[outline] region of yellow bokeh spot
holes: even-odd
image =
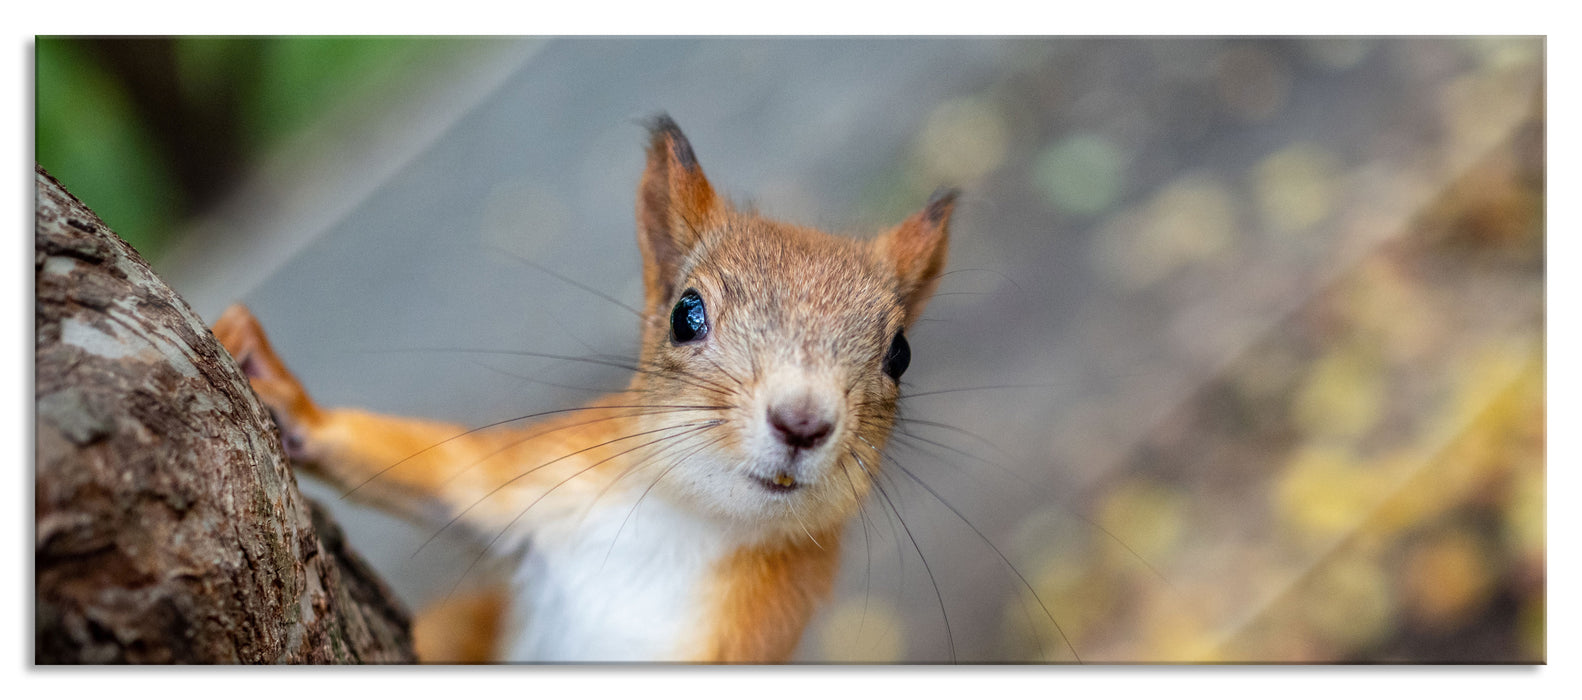
[[[920,134],[917,148],[923,167],[934,181],[967,184],[985,175],[1001,165],[1008,147],[1009,131],[997,105],[988,99],[970,97],[946,101],[934,108],[927,118]]]
[[[1484,154],[1509,134],[1510,130],[1531,110],[1533,97],[1542,86],[1539,82],[1520,78],[1528,71],[1518,66],[1514,69],[1494,68],[1477,74],[1465,75],[1449,82],[1442,88],[1440,113],[1445,122],[1448,137],[1445,148],[1451,155],[1451,167],[1461,167]]]
[[[1324,540],[1344,535],[1358,527],[1384,497],[1382,476],[1356,462],[1348,453],[1333,447],[1317,445],[1306,447],[1296,452],[1282,473],[1274,492],[1277,513],[1303,533]]]
[[[1418,618],[1426,622],[1449,626],[1459,622],[1487,599],[1492,589],[1494,570],[1498,564],[1491,560],[1485,546],[1475,537],[1460,529],[1440,534],[1412,549],[1402,570],[1403,601]]]
[[[831,609],[819,638],[822,657],[836,663],[894,663],[902,660],[906,652],[904,632],[905,624],[890,603],[876,596],[866,599],[858,597],[841,601]]]
[[[1504,530],[1508,545],[1514,552],[1529,558],[1543,559],[1546,554],[1546,479],[1541,460],[1533,464],[1529,464],[1516,475],[1516,481],[1510,503],[1505,513]]]
[[[1486,69],[1500,70],[1517,69],[1525,69],[1544,60],[1544,42],[1537,37],[1477,36],[1464,39],[1478,56]]]
[[[1543,395],[1543,365],[1530,343],[1492,343],[1444,373],[1454,380],[1435,415],[1401,445],[1369,460],[1367,468],[1391,484],[1389,499],[1381,505],[1367,525],[1370,531],[1384,536],[1413,528],[1465,503],[1468,498],[1496,479],[1511,479],[1510,486],[1500,490],[1510,498],[1504,509],[1507,548],[1541,558],[1544,552]]]
[[[1339,188],[1338,177],[1340,169],[1337,159],[1330,152],[1310,143],[1298,143],[1282,149],[1264,159],[1254,170],[1254,189],[1265,230],[1274,233],[1299,233],[1310,229],[1329,215],[1333,209]]]
[[[1038,601],[1024,589],[1006,598],[1002,614],[1004,626],[1030,650],[1040,651],[1044,660],[1056,662],[1073,661],[1073,647],[1079,656],[1091,650],[1088,644],[1091,634],[1114,632],[1123,623],[1114,609],[1123,593],[1101,567],[1090,566],[1073,569],[1051,559],[1024,570],[1032,587],[1037,593]]]
[[[1156,597],[1143,616],[1145,640],[1143,646],[1145,660],[1168,663],[1212,663],[1221,660],[1206,619],[1177,605],[1166,604]]]
[[[1308,437],[1348,440],[1360,437],[1375,425],[1382,414],[1385,397],[1385,382],[1376,360],[1355,349],[1342,347],[1320,358],[1308,372],[1294,399],[1292,414],[1294,424]]]
[[[1177,179],[1160,192],[1144,207],[1117,218],[1099,234],[1094,251],[1096,267],[1126,288],[1141,289],[1156,283],[1183,266],[1215,260],[1230,246],[1237,236],[1235,201],[1228,187],[1214,177],[1203,174],[1191,174]]]
[[[1389,582],[1375,561],[1370,558],[1348,556],[1323,562],[1314,579],[1301,597],[1301,616],[1333,649],[1354,649],[1364,647],[1392,631],[1394,603]]]
[[[1377,343],[1392,359],[1405,361],[1419,358],[1441,348],[1439,343],[1446,316],[1417,283],[1388,260],[1374,259],[1364,262],[1341,290],[1344,297],[1340,309],[1351,322],[1348,331],[1357,336]]]
[[[1444,482],[1433,478],[1437,455],[1410,448],[1398,448],[1370,460],[1368,467],[1393,484],[1389,496],[1374,513],[1367,525],[1369,531],[1381,535],[1390,536],[1420,525],[1459,501],[1448,497],[1443,490],[1431,484]]]
[[[1183,528],[1184,496],[1164,485],[1142,480],[1133,480],[1115,489],[1103,502],[1098,521],[1108,533],[1098,532],[1094,534],[1097,551],[1107,552],[1132,563],[1138,557],[1155,566],[1161,565],[1161,561],[1179,539]],[[1128,552],[1117,544],[1115,540],[1125,543],[1132,551]]]
[[[1088,525],[1059,507],[1045,507],[1025,516],[1010,537],[1007,551],[1014,561],[1031,563],[1027,570],[1049,573],[1036,578],[1054,589],[1065,588],[1082,575],[1087,566],[1085,548]],[[1044,586],[1039,587],[1042,596]]]

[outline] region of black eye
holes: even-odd
[[[696,290],[688,289],[683,293],[671,314],[672,341],[679,344],[692,342],[704,339],[708,334],[709,326],[704,303]]]
[[[883,372],[894,380],[898,381],[900,376],[905,372],[909,365],[911,357],[909,345],[902,333],[898,331],[894,337],[890,346],[885,355],[883,362]]]

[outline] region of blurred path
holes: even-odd
[[[1430,564],[1504,546],[1482,530],[1450,529],[1424,519],[1341,568],[1325,562],[1417,468],[1433,475],[1437,445],[1493,427],[1460,421],[1526,375],[1526,349],[1542,346],[1542,228],[1424,239],[1422,223],[1455,182],[1475,193],[1507,192],[1519,212],[1536,196],[1524,132],[1541,129],[1542,39],[1317,41],[925,39],[564,39],[500,46],[498,59],[441,96],[387,109],[417,123],[406,151],[366,162],[331,160],[285,180],[305,196],[255,195],[244,226],[263,237],[189,256],[164,274],[208,317],[237,297],[253,306],[283,353],[321,400],[478,423],[579,402],[591,393],[544,385],[619,386],[620,374],[422,348],[518,348],[560,354],[630,353],[635,336],[627,312],[517,263],[504,250],[633,302],[640,297],[631,203],[642,160],[642,118],[664,109],[678,120],[718,188],[775,216],[857,232],[900,219],[942,183],[967,190],[955,224],[950,275],[915,335],[910,393],[1007,385],[1022,387],[921,395],[906,405],[915,422],[894,453],[985,532],[1041,591],[1084,658],[1328,659],[1366,653],[1425,614],[1392,590],[1412,591],[1419,538]],[[936,660],[950,656],[932,586],[877,504],[849,534],[841,600],[808,636],[805,657]],[[961,660],[1072,658],[1052,628],[1030,637],[1028,616],[1041,616],[991,549],[929,495],[898,475],[892,493],[930,558]],[[413,601],[449,586],[465,555],[409,556],[426,534],[360,515],[347,529]],[[1470,606],[1508,588],[1528,554],[1468,565],[1487,584],[1466,588]],[[1295,583],[1350,575],[1290,615],[1265,611]],[[1495,648],[1524,659],[1514,645],[1520,600],[1482,627],[1506,631]],[[1324,625],[1325,605],[1372,611],[1368,623]],[[1529,480],[1534,460],[1518,449],[1520,470],[1496,476]],[[1471,496],[1443,491],[1439,519]],[[1313,484],[1350,484],[1343,493],[1301,490]],[[1527,444],[1498,430],[1497,444]]]

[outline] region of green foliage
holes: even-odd
[[[195,121],[220,130],[239,147],[234,150],[243,160],[254,160],[344,105],[402,94],[418,64],[454,55],[464,41],[347,37],[89,39],[40,36],[36,44],[36,161],[98,212],[117,233],[152,260],[167,248],[184,219],[211,202],[201,201],[175,172],[174,159],[193,153],[176,153],[181,145],[160,142],[130,96],[130,88],[95,49],[95,42],[134,42],[151,50],[168,41],[173,57],[179,104],[168,105],[171,110],[188,109],[207,118]],[[223,171],[246,172],[246,163],[222,163]]]
[[[98,213],[108,225],[147,257],[157,254],[183,206],[182,195],[145,127],[135,119],[124,89],[94,63],[78,40],[40,37],[37,42],[36,67],[35,160]]]

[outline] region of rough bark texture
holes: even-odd
[[[280,448],[277,430],[239,369],[191,309],[88,209],[39,168],[36,173],[36,304],[35,663],[412,663],[409,615],[372,571],[345,547],[338,527],[300,494]]]

